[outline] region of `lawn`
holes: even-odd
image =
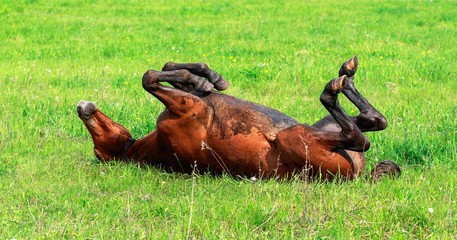
[[[2,0],[0,7],[0,239],[51,239],[64,238],[87,239],[293,239],[329,238],[334,239],[388,238],[399,239],[457,239],[457,69],[457,3],[453,1],[365,1],[361,0],[323,1],[214,1],[134,1],[84,0],[75,1],[41,0]],[[173,174],[129,163],[101,163],[94,157],[90,135],[76,115],[76,105],[80,99],[95,101],[106,114],[127,127],[137,139],[154,129],[157,116],[165,108],[141,88],[141,76],[148,69],[160,69],[166,61],[205,62],[232,83],[226,93],[278,109],[302,122],[312,123],[328,114],[317,98],[326,82],[337,76],[340,64],[355,54],[361,63],[355,80],[358,89],[390,122],[385,131],[366,134],[373,144],[367,155],[367,173],[379,160],[392,159],[402,167],[403,173],[399,179],[386,179],[375,184],[362,178],[351,182],[307,182],[297,179],[289,181],[235,179],[227,176],[189,175]],[[358,114],[350,102],[341,97],[341,102],[348,113]]]

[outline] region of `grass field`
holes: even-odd
[[[85,0],[76,1],[38,0],[2,0],[0,7],[0,239],[53,239],[64,238],[87,239],[293,239],[323,238],[338,239],[384,238],[403,239],[457,239],[457,80],[457,1],[361,1],[269,1],[135,1]],[[168,173],[127,163],[100,164],[93,154],[91,138],[76,114],[75,108],[80,99],[95,101],[105,113],[128,128],[136,138],[144,135],[155,128],[155,120],[164,107],[141,88],[141,75],[148,69],[160,69],[166,61],[189,62],[205,62],[231,82],[229,94],[275,108],[303,122],[311,123],[327,114],[317,99],[325,83],[337,75],[340,64],[353,55],[358,55],[360,65],[356,80],[357,88],[388,118],[389,126],[385,131],[367,134],[373,145],[368,154],[367,172],[378,160],[391,159],[402,165],[403,175],[397,180],[386,179],[376,184],[361,179],[351,182],[257,181],[200,175],[191,176]],[[340,99],[346,110],[354,115],[356,110],[346,99]]]

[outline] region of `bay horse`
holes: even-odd
[[[320,101],[330,114],[312,125],[302,124],[290,117],[276,110],[218,92],[228,88],[229,84],[223,77],[203,63],[166,63],[161,71],[149,70],[142,77],[142,87],[164,104],[166,108],[158,117],[155,130],[140,139],[135,140],[126,128],[112,120],[98,109],[95,103],[81,100],[77,106],[78,117],[84,122],[93,140],[95,156],[102,161],[117,160],[126,160],[160,167],[170,171],[189,173],[195,170],[217,174],[226,173],[233,176],[265,178],[290,178],[294,175],[304,173],[307,179],[332,179],[336,177],[349,180],[360,176],[365,166],[364,152],[370,148],[370,143],[362,132],[383,130],[388,125],[385,117],[374,108],[357,90],[354,85],[354,75],[357,71],[358,61],[355,56],[342,64],[338,77],[329,81],[320,96]],[[372,178],[376,179],[385,174],[398,175],[401,169],[393,161],[383,161],[372,170]],[[340,105],[337,98],[339,93],[343,93],[361,112],[356,116],[349,116]],[[160,82],[167,82],[172,86],[164,86]]]

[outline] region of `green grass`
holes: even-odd
[[[152,1],[78,1],[4,0],[0,4],[0,231],[0,239],[113,238],[179,239],[188,238],[219,239],[246,239],[334,238],[457,239],[457,133],[456,72],[457,4],[453,1],[287,1]],[[385,131],[367,134],[373,145],[368,154],[367,172],[378,160],[391,159],[399,163],[403,170],[402,178],[373,184],[363,179],[348,183],[309,183],[298,180],[283,182],[273,180],[256,182],[223,177],[171,174],[126,163],[101,164],[93,156],[91,138],[74,111],[79,99],[95,101],[104,112],[128,128],[136,138],[155,129],[155,120],[164,107],[141,88],[140,79],[146,69],[160,69],[166,61],[205,62],[231,82],[228,94],[273,107],[303,122],[311,123],[327,114],[317,99],[325,83],[336,75],[340,64],[353,55],[358,55],[360,65],[356,80],[358,89],[388,118],[389,126]],[[340,99],[346,110],[354,115],[356,109],[345,99]]]

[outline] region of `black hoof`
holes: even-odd
[[[329,82],[327,84],[325,87],[325,91],[326,91],[330,93],[337,94],[343,90],[346,85],[348,81],[348,79],[346,76],[346,75],[341,76],[341,77],[333,79]]]
[[[347,75],[345,76],[350,77],[351,77],[356,73],[358,66],[358,60],[356,56],[353,56],[353,57],[344,63],[342,65],[339,71],[339,76]]]

